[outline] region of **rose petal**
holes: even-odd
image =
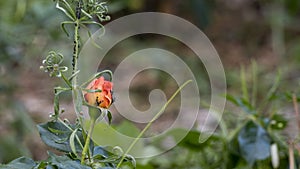
[[[84,97],[87,103],[89,103],[89,104],[103,108],[109,108],[112,103],[112,97],[111,90],[112,92],[113,83],[109,81],[106,81],[103,76],[102,76],[97,79],[93,80],[87,87],[87,89],[97,90],[101,90],[101,92],[95,92],[85,93],[84,91]]]

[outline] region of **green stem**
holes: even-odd
[[[72,85],[73,97],[74,98],[78,100],[81,93],[82,92],[78,89],[77,82],[78,67],[79,49],[79,38],[80,20],[80,16],[78,16],[76,20],[74,22],[75,26],[74,31],[74,40],[73,57],[72,63],[73,69],[72,76],[70,77],[73,77],[71,81]],[[77,116],[79,119],[81,126],[83,126],[83,120],[81,116],[80,115],[80,109],[81,105],[77,105],[76,106],[76,112]],[[76,102],[76,104],[77,104],[81,101]]]
[[[70,88],[72,89],[72,85],[69,80],[65,77],[63,73],[61,71],[61,73],[63,79]]]
[[[160,110],[151,120],[146,126],[139,134],[130,145],[126,151],[122,156],[120,161],[117,166],[116,169],[119,169],[122,163],[125,158],[126,154],[128,154],[137,142],[144,134],[149,128],[156,119],[163,113],[166,108],[175,97],[188,83],[192,82],[192,80],[188,80],[176,90],[176,91],[164,105]]]
[[[248,90],[246,76],[245,70],[244,66],[241,66],[240,76],[241,78],[241,84],[243,96],[243,98],[249,102],[250,102],[249,99]]]
[[[79,19],[76,19],[75,23],[74,36],[74,41],[73,58],[73,70],[72,74],[73,74],[78,71],[78,62],[79,46],[79,21],[80,23]],[[75,77],[72,79],[72,83],[73,89],[75,89],[77,85],[77,77]]]
[[[76,16],[74,32],[74,39],[73,64],[73,69],[72,76],[74,76],[72,80],[73,92],[73,97],[75,97],[75,99],[78,99],[78,95],[79,95],[81,91],[78,91],[77,83],[77,79],[78,79],[76,74],[78,73],[78,69],[79,47],[79,39],[80,19],[80,10],[81,2],[78,2],[78,4],[76,10]],[[93,131],[96,119],[95,118],[91,118],[91,122],[90,127],[88,131],[88,134],[86,138],[84,147],[82,152],[81,163],[82,164],[84,164],[86,156],[89,150],[90,139]],[[81,116],[79,115],[78,117],[80,121],[81,126],[83,126],[83,120]],[[77,104],[81,104],[76,102],[76,107],[77,111],[80,111],[77,109],[81,109],[77,107],[82,105],[77,105]],[[88,158],[91,159],[90,154],[88,154]],[[75,112],[79,114],[80,112]]]
[[[74,130],[63,121],[62,119],[58,118],[59,123],[60,122],[67,128],[71,131],[73,132]],[[75,137],[79,144],[82,149],[84,148],[78,136],[76,135]]]
[[[85,86],[95,79],[95,78],[99,78],[101,75],[106,73],[109,74],[110,78],[110,80],[111,82],[113,78],[113,74],[111,70],[106,70],[99,72],[95,74],[91,77],[90,76],[89,80],[82,84],[80,87],[84,87]]]
[[[253,59],[252,61],[252,86],[253,86],[251,99],[252,99],[251,105],[254,107],[256,106],[257,88],[257,65],[255,61]]]
[[[92,135],[95,124],[96,119],[92,118],[91,121],[90,128],[89,126],[88,134],[86,138],[85,144],[82,152],[81,163],[82,164],[84,164],[85,158],[87,154],[89,149],[90,139]]]

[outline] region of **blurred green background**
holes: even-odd
[[[257,62],[258,82],[258,100],[264,95],[259,91],[264,91],[269,88],[275,78],[279,69],[282,73],[281,86],[280,90],[287,91],[299,92],[300,72],[300,0],[294,0],[168,0],[108,0],[107,2],[112,20],[132,13],[150,11],[170,13],[186,19],[199,27],[208,37],[217,50],[224,65],[227,78],[228,92],[235,94],[240,93],[240,69],[242,64],[246,71],[246,80],[253,78],[249,74],[252,61]],[[34,124],[46,121],[52,108],[53,93],[52,87],[60,83],[39,71],[39,67],[44,56],[52,49],[59,51],[66,56],[71,56],[72,40],[66,36],[60,28],[60,22],[64,20],[62,13],[55,9],[54,1],[48,0],[12,0],[8,1],[0,1],[0,116],[0,163],[5,163],[22,155],[30,156],[37,160],[46,158],[46,148],[41,142]],[[199,83],[204,94],[209,88],[208,83],[200,81],[202,77],[206,78],[202,65],[190,52],[180,44],[170,39],[158,36],[137,37],[114,51],[111,55],[123,55],[133,51],[141,41],[145,45],[154,44],[172,49],[184,58],[199,74]],[[73,119],[71,101],[67,95],[63,106],[68,111],[64,116]],[[117,64],[113,56],[107,60],[105,67],[112,68]],[[142,89],[137,88],[138,97],[147,97]],[[168,81],[164,83],[165,75],[158,75],[164,85],[168,85]],[[136,106],[146,104],[137,102]],[[143,88],[144,83],[137,87]],[[286,105],[287,109],[292,105]],[[157,162],[161,164],[165,162]]]

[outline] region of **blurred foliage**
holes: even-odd
[[[191,130],[184,139],[180,142],[176,148],[160,157],[155,157],[151,159],[143,160],[138,161],[138,167],[143,168],[160,168],[167,169],[172,168],[189,169],[193,168],[210,169],[214,168],[225,169],[271,169],[275,168],[284,169],[289,168],[292,164],[297,168],[300,164],[300,154],[299,149],[295,148],[290,149],[293,141],[296,143],[300,140],[294,140],[283,133],[289,122],[280,110],[280,106],[285,106],[291,104],[291,99],[292,92],[285,93],[281,93],[279,89],[279,74],[269,91],[264,91],[264,96],[268,103],[277,103],[275,104],[266,104],[262,102],[254,104],[256,102],[250,102],[255,98],[249,97],[247,84],[242,81],[246,79],[241,78],[242,89],[245,89],[240,96],[227,95],[227,100],[240,109],[228,108],[227,109],[218,129],[209,139],[202,143],[199,143],[199,139],[205,132],[201,133],[197,130]],[[174,129],[168,132],[164,137],[171,137],[176,141],[176,135],[180,132],[185,132],[184,129]],[[292,154],[295,160],[293,163],[289,163]],[[278,151],[271,150],[271,146],[276,146]],[[299,138],[299,133],[293,133],[296,134],[295,138]],[[265,81],[262,79],[257,79],[257,81]],[[300,98],[295,95],[297,100]],[[297,125],[292,125],[297,128]]]
[[[0,47],[1,51],[0,56],[0,99],[1,103],[0,108],[0,138],[1,145],[0,158],[0,162],[7,162],[22,155],[31,156],[30,150],[26,148],[28,137],[33,136],[34,123],[29,116],[27,111],[22,102],[17,98],[16,93],[19,89],[20,84],[20,75],[22,75],[22,71],[33,65],[38,58],[33,59],[35,56],[40,55],[42,50],[47,44],[49,40],[53,41],[59,37],[58,29],[50,25],[58,25],[53,23],[58,21],[53,17],[57,14],[54,12],[50,1],[24,0],[13,0],[9,1],[0,1]]]
[[[198,144],[199,131],[191,131],[187,137],[175,149],[160,157],[146,161],[142,161],[138,164],[138,168],[190,168],[251,168],[247,163],[247,161],[253,164],[254,168],[267,168],[271,166],[270,155],[264,147],[274,143],[278,144],[281,159],[280,168],[287,168],[287,138],[283,138],[282,130],[290,123],[277,111],[290,105],[292,93],[296,93],[299,99],[299,90],[300,39],[299,34],[300,0],[263,0],[243,1],[236,3],[232,1],[198,0],[181,1],[177,0],[112,0],[108,2],[113,19],[135,12],[150,11],[168,12],[182,17],[187,18],[205,31],[216,47],[226,66],[229,93],[233,94],[227,98],[244,112],[233,109],[227,112],[223,119],[227,126],[229,131],[228,135],[224,135],[221,129],[203,144]],[[47,52],[47,49],[54,45],[62,49],[66,48],[65,35],[61,33],[59,25],[61,15],[54,9],[52,0],[13,0],[7,1],[1,0],[0,5],[0,99],[1,103],[0,110],[0,162],[7,162],[21,155],[31,156],[29,150],[24,144],[25,137],[29,132],[25,130],[33,123],[21,102],[14,95],[20,85],[19,77],[25,67],[31,67],[37,57]],[[242,62],[250,63],[251,57],[261,61],[263,65],[252,69],[245,68],[244,73],[240,73],[235,66]],[[184,57],[185,61],[194,67],[196,72],[203,72],[203,68],[190,57]],[[201,79],[207,75],[198,75],[197,79],[203,91],[208,91],[209,86]],[[276,71],[278,67],[282,67],[281,80],[274,81],[277,77]],[[271,57],[260,53],[265,48],[273,52]],[[238,52],[240,44],[244,52],[238,54],[231,57],[230,51]],[[263,151],[262,154],[251,153],[253,146]],[[135,44],[129,45],[124,47],[130,52]],[[178,45],[171,42],[169,46],[178,49]],[[224,51],[229,44],[237,45]],[[24,161],[28,161],[28,159],[19,159],[14,162]],[[299,157],[299,153],[295,151],[295,157]],[[247,93],[248,88],[255,92]],[[243,87],[242,95],[238,90]],[[265,106],[259,107],[259,103],[263,103]],[[243,84],[239,83],[242,75]],[[218,46],[220,41],[225,43]],[[270,88],[274,91],[266,92]],[[253,85],[243,86],[248,83]],[[215,25],[219,29],[213,29]],[[281,88],[276,87],[280,83]],[[253,69],[256,73],[252,74]]]

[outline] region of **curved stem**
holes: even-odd
[[[95,74],[91,77],[90,77],[88,81],[87,81],[80,85],[82,86],[79,87],[84,87],[85,86],[95,79],[95,78],[99,78],[101,75],[106,73],[109,74],[110,78],[110,80],[111,82],[113,78],[113,74],[111,70],[104,70]]]
[[[176,90],[176,91],[164,105],[160,110],[151,120],[146,126],[139,134],[130,145],[126,151],[122,156],[120,161],[117,166],[116,169],[119,169],[122,163],[125,158],[126,154],[128,154],[137,142],[149,128],[156,119],[163,113],[166,108],[175,97],[188,83],[192,82],[192,80],[189,80],[187,81]]]
[[[60,122],[67,128],[71,131],[73,132],[74,130],[63,121],[62,119],[58,118],[59,123]],[[82,149],[84,148],[78,136],[76,135],[75,137],[79,144]]]

